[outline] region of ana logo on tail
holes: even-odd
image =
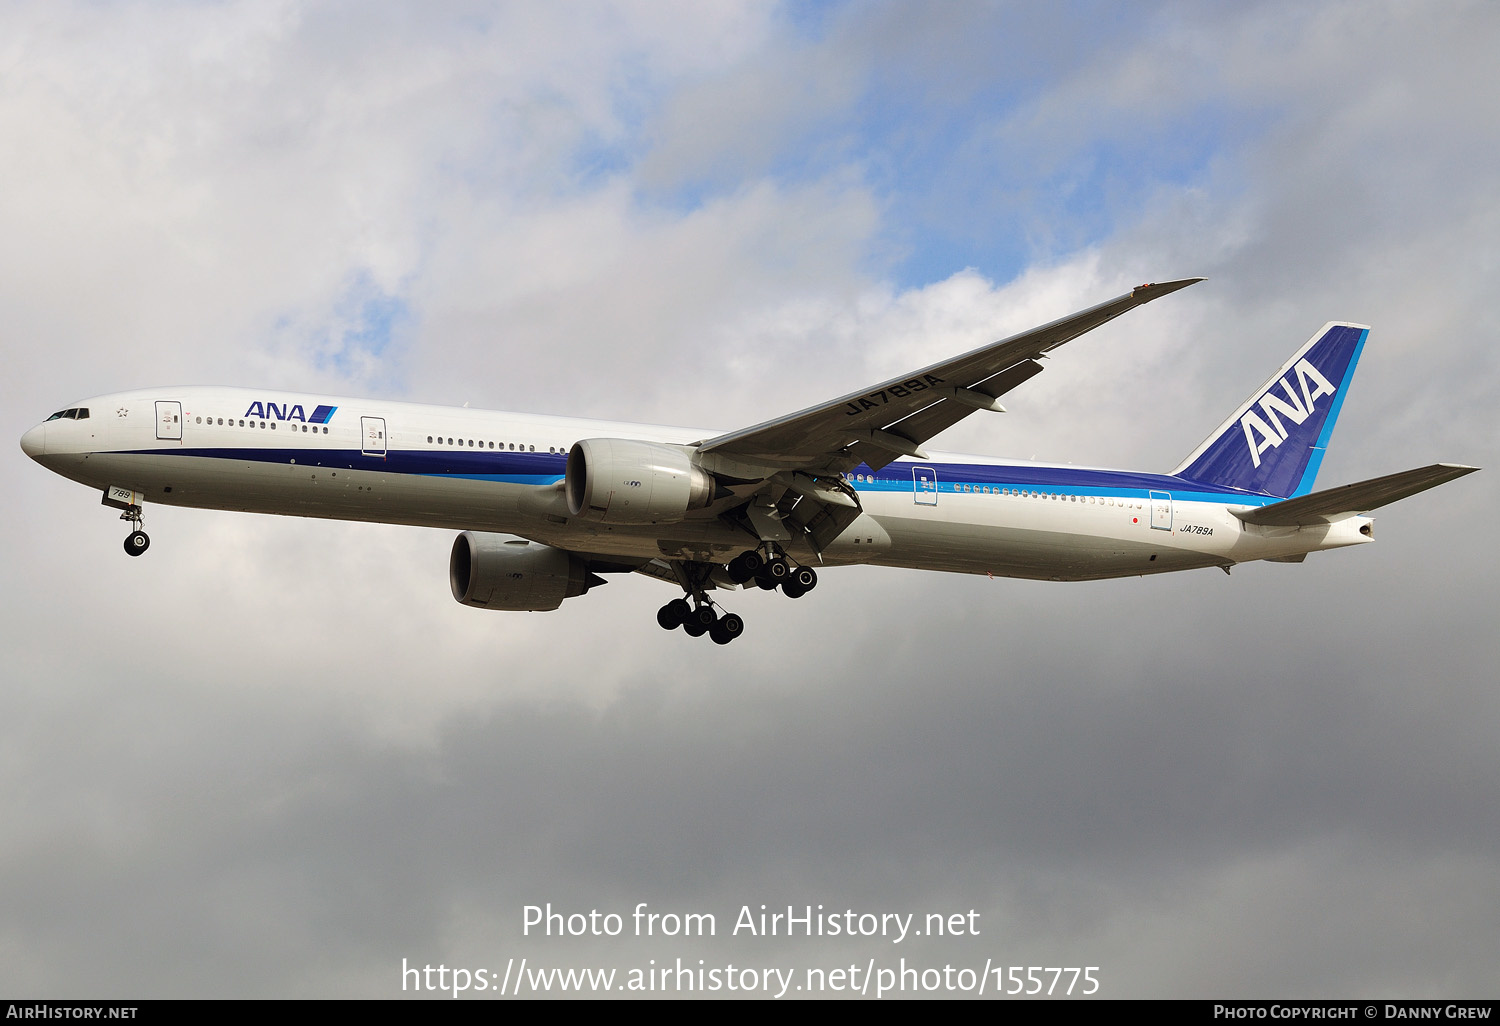
[[[1281,444],[1289,435],[1280,417],[1285,416],[1295,425],[1302,424],[1315,409],[1314,400],[1321,396],[1332,396],[1337,389],[1305,358],[1298,361],[1294,369],[1298,387],[1294,389],[1285,375],[1278,382],[1285,393],[1285,399],[1275,394],[1274,387],[1263,395],[1256,404],[1269,420],[1263,419],[1253,407],[1242,416],[1240,421],[1254,466],[1260,468],[1262,453]]]

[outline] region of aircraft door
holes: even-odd
[[[938,497],[938,483],[934,467],[913,467],[914,489],[914,500],[915,504],[937,505]]]
[[[1149,495],[1151,510],[1151,529],[1157,529],[1171,531],[1173,514],[1171,497],[1169,493],[1151,491]]]
[[[182,426],[181,403],[177,401],[155,401],[156,415],[156,438],[163,440],[182,440]]]
[[[361,417],[362,454],[383,458],[387,455],[387,443],[385,419],[377,417]]]

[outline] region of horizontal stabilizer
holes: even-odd
[[[1366,512],[1474,472],[1480,468],[1450,464],[1437,464],[1321,491],[1257,508],[1234,512],[1245,523],[1264,526],[1294,526],[1327,521],[1340,516]]]

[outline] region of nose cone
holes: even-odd
[[[46,423],[32,427],[23,435],[20,443],[23,450],[26,454],[34,459],[38,459],[46,453]]]

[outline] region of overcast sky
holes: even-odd
[[[400,996],[402,961],[493,972],[524,956],[535,966],[866,966],[1098,965],[1103,996],[1493,996],[1500,927],[1500,632],[1497,627],[1500,202],[1500,6],[1492,3],[990,4],[966,3],[47,3],[0,7],[0,392],[11,541],[0,567],[0,994],[7,996]],[[1066,586],[861,567],[831,573],[802,601],[756,592],[734,600],[747,634],[726,649],[654,625],[668,588],[631,576],[549,613],[491,613],[454,604],[445,575],[452,532],[148,507],[149,556],[126,558],[123,526],[94,494],[31,463],[13,441],[44,416],[91,394],[155,385],[219,383],[732,429],[793,410],[1110,298],[1143,281],[1210,278],[1071,344],[1007,401],[1009,415],[973,417],[935,442],[942,449],[1167,471],[1326,320],[1370,323],[1373,331],[1318,484],[1328,486],[1443,460],[1491,468],[1382,511],[1374,545],[1288,564]],[[978,938],[770,939],[728,935],[739,908],[815,904],[840,912],[978,912]],[[713,940],[523,938],[524,905],[715,913]]]

